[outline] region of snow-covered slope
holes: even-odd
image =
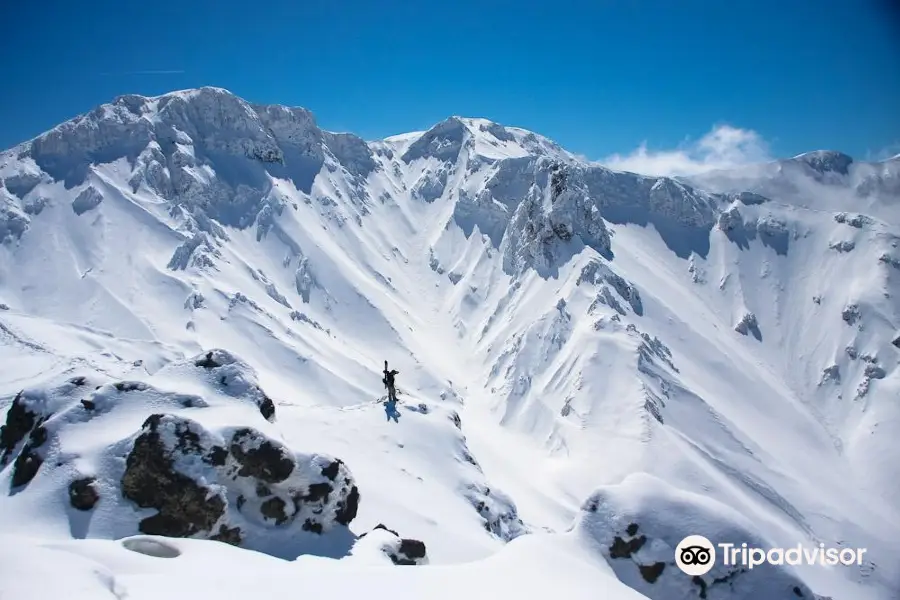
[[[715,173],[689,182],[617,172],[584,162],[540,135],[479,119],[452,117],[427,130],[374,142],[321,130],[306,109],[252,105],[217,87],[151,97],[125,96],[0,155],[0,309],[3,489],[0,529],[6,535],[0,588],[18,598],[62,595],[67,580],[87,597],[204,596],[200,573],[229,573],[228,594],[279,593],[304,585],[342,598],[374,589],[391,596],[545,597],[548,593],[609,598],[893,598],[900,589],[900,304],[900,192],[894,163],[855,163],[833,153],[816,153],[738,173]],[[675,567],[674,548],[689,533],[739,545],[867,548],[864,562],[853,566],[762,566],[751,571],[724,568],[693,580]],[[389,421],[381,404],[383,361],[399,370],[400,418]],[[62,580],[45,577],[49,563],[65,565]]]

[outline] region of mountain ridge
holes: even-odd
[[[228,89],[215,86],[204,86],[197,88],[187,88],[153,96],[145,96],[137,94],[123,94],[115,97],[108,103],[101,104],[90,111],[75,116],[50,129],[0,152],[11,152],[29,144],[66,124],[83,118],[109,106],[139,102],[157,103],[161,100],[174,97],[189,98],[205,92],[217,93],[239,98]],[[851,162],[862,162],[872,164],[888,163],[900,158],[900,155],[873,161],[860,161],[838,150],[822,148],[806,151],[794,156],[769,161],[774,162],[794,161],[799,159],[820,157],[824,156]],[[474,124],[484,125],[485,130],[495,127],[514,130],[539,137],[544,140],[549,139],[525,128],[508,126],[480,117],[471,117],[455,114],[448,117],[440,123],[455,120],[460,121],[471,129]],[[380,139],[364,140],[350,131],[321,131],[335,135],[351,135],[369,144],[390,141],[394,139],[425,134],[439,124],[439,122],[428,129],[393,134]],[[278,104],[268,104],[245,101],[248,106],[261,109],[274,108],[299,111],[308,114],[313,125],[318,127],[312,112],[300,106],[290,106]],[[585,160],[589,164],[601,165],[599,161]]]

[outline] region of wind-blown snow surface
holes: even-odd
[[[896,598],[900,587],[900,260],[896,163],[849,163],[836,153],[816,153],[740,173],[718,173],[689,182],[617,172],[583,162],[540,135],[478,119],[450,118],[430,130],[374,142],[321,130],[305,109],[251,105],[222,89],[204,88],[152,98],[126,95],[0,156],[0,353],[0,392],[9,432],[2,476],[0,590],[14,597],[230,597],[304,589],[342,597],[375,591],[388,597],[483,597],[734,598]],[[719,541],[785,547],[799,544],[868,548],[861,566],[758,567],[751,572],[714,570],[700,584],[675,568],[673,547],[689,533]],[[141,499],[150,477],[172,486],[189,476],[217,510],[174,514],[169,498]],[[383,360],[399,370],[400,422],[388,421],[379,400]],[[287,478],[247,467],[247,455],[262,444],[293,465]],[[407,569],[395,566],[402,538],[425,542],[428,563]],[[609,548],[634,523],[648,546],[624,559]],[[151,474],[126,476],[135,448],[165,457]],[[199,539],[131,538],[154,528],[241,545]],[[358,511],[347,509],[352,486],[358,487]],[[217,366],[202,366],[211,350]]]

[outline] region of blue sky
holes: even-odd
[[[627,160],[644,143],[644,156],[679,152],[691,160],[743,160],[744,154],[784,156],[818,148],[840,149],[861,159],[881,153],[900,153],[900,11],[889,12],[887,0],[611,0],[545,2],[473,0],[446,2],[382,0],[157,1],[149,3],[96,0],[88,4],[56,0],[49,2],[9,2],[4,11],[0,68],[0,148],[28,139],[62,121],[125,92],[151,95],[208,84],[227,88],[250,101],[304,106],[313,110],[323,128],[354,132],[368,139],[426,128],[450,115],[478,116],[536,131],[591,159]]]

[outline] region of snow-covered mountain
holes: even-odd
[[[680,180],[618,172],[581,160],[541,135],[479,119],[452,117],[427,130],[369,143],[351,134],[324,132],[306,109],[253,105],[220,88],[203,88],[155,97],[123,96],[0,155],[0,353],[0,407],[6,415],[0,441],[1,590],[16,598],[231,597],[302,590],[341,598],[374,591],[386,597],[635,598],[897,598],[900,580],[900,162],[860,163],[838,153],[819,152],[756,167]],[[689,533],[739,545],[867,548],[862,565],[737,567],[721,565],[693,579],[676,568],[673,549]],[[385,360],[397,370],[402,414],[396,423],[385,418],[381,372]]]

